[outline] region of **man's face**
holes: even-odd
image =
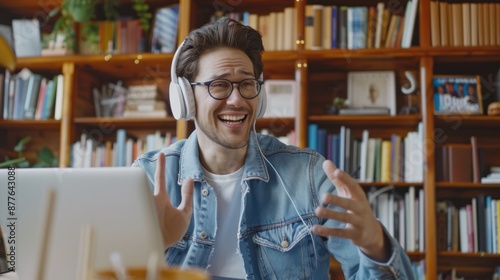
[[[198,140],[202,148],[207,148],[211,145],[215,144],[226,148],[235,149],[241,148],[247,146],[250,130],[253,125],[258,104],[258,97],[249,100],[242,97],[237,88],[237,84],[233,84],[233,90],[230,96],[223,100],[217,100],[212,98],[209,94],[207,86],[195,86],[194,91],[196,106],[196,116],[195,120],[198,131]],[[193,82],[204,82],[222,78],[234,82],[238,82],[247,78],[255,78],[253,70],[253,65],[250,59],[243,51],[230,48],[221,48],[208,51],[201,56],[198,65],[198,74]]]

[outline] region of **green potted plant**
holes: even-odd
[[[30,167],[31,163],[27,160],[23,154],[25,150],[27,145],[31,140],[31,136],[26,136],[20,140],[14,148],[14,151],[17,152],[17,158],[11,159],[7,156],[4,157],[4,161],[0,163],[0,168],[5,168],[9,166],[14,165],[20,168],[26,168]],[[48,147],[44,147],[37,152],[37,161],[31,167],[58,167],[58,160],[57,158]]]
[[[76,52],[76,40],[75,23],[88,23],[94,19],[97,0],[65,0],[58,6],[53,9],[49,14],[49,18],[59,16],[55,23],[53,30],[45,41],[46,46],[51,41],[56,43],[58,35],[63,37],[63,47]],[[133,0],[133,8],[141,24],[142,29],[146,32],[149,31],[152,15],[149,11],[149,6],[145,0]],[[119,5],[119,0],[105,0],[103,3],[103,9],[106,20],[116,20],[119,16],[117,9]],[[85,24],[82,32],[86,39],[91,44],[97,40],[100,32],[91,24]]]

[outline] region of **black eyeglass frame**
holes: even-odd
[[[264,81],[253,78],[247,78],[242,80],[238,82],[234,82],[227,79],[219,78],[221,79],[216,79],[204,82],[191,82],[190,84],[193,86],[199,85],[203,85],[207,86],[207,88],[209,95],[213,98],[217,100],[223,100],[229,97],[232,93],[234,89],[234,84],[238,84],[237,88],[240,95],[241,96],[246,99],[250,100],[255,98],[260,94]],[[214,97],[210,91],[210,86],[213,82],[218,81],[222,81],[220,80],[229,82],[231,88],[227,95],[225,97],[219,98]],[[258,85],[259,85],[258,90],[255,96],[249,98],[242,95],[240,88],[241,83],[249,80],[256,81]]]

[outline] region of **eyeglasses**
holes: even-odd
[[[252,99],[258,96],[260,92],[262,85],[265,82],[252,78],[247,78],[249,79],[244,79],[239,82],[233,82],[226,79],[218,79],[210,81],[204,82],[192,82],[191,85],[204,85],[208,87],[208,91],[211,97],[217,100],[221,100],[225,99],[230,96],[233,90],[233,84],[237,84],[238,91],[243,98],[248,99]]]

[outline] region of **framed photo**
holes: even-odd
[[[264,84],[264,88],[266,92],[266,99],[267,105],[264,117],[268,118],[279,117],[295,117],[295,100],[297,95],[296,92],[297,87],[295,80],[266,80]]]
[[[354,71],[348,73],[347,99],[349,100],[351,108],[381,109],[380,112],[387,112],[387,107],[391,116],[396,114],[395,80],[395,71]]]
[[[483,114],[481,89],[480,84],[480,75],[460,76],[451,76],[434,76],[433,81],[434,114]]]

